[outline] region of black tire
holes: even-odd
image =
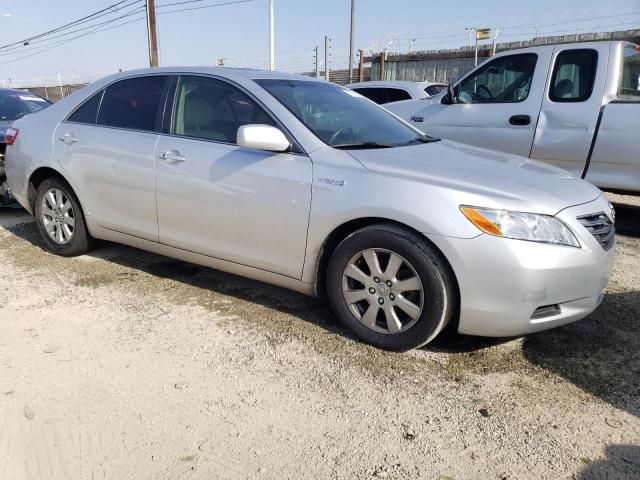
[[[76,256],[84,254],[89,251],[93,244],[93,240],[89,234],[82,209],[78,200],[72,188],[62,179],[57,177],[53,177],[43,181],[39,186],[37,190],[34,205],[34,212],[37,228],[45,249],[50,252],[62,256]],[[66,243],[60,243],[54,240],[47,231],[43,214],[43,201],[46,194],[53,189],[58,189],[71,204],[72,214],[75,222],[72,235]]]
[[[340,322],[358,337],[367,343],[386,350],[397,351],[404,351],[419,347],[433,340],[446,326],[457,310],[458,297],[454,276],[449,265],[440,252],[423,237],[411,231],[392,224],[376,224],[356,231],[343,240],[337,247],[330,258],[327,274],[327,292],[330,303]],[[400,256],[405,261],[402,268],[411,267],[411,275],[420,279],[423,290],[420,296],[421,311],[402,325],[402,329],[394,333],[375,331],[382,320],[383,325],[387,317],[384,311],[372,328],[361,322],[351,308],[358,309],[373,305],[378,313],[380,298],[376,290],[375,302],[371,297],[363,301],[365,306],[349,306],[343,292],[343,276],[348,265],[361,253],[374,248],[378,258],[382,258],[387,251]],[[393,305],[390,293],[385,299],[396,313],[399,305]],[[365,288],[366,292],[373,294],[372,289]],[[399,293],[392,299],[397,302]]]

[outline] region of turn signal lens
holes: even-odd
[[[5,136],[5,143],[8,145],[13,145],[19,133],[19,130],[11,127],[7,129]]]
[[[499,236],[504,236],[499,226],[494,223],[486,217],[480,213],[480,211],[470,207],[460,207],[465,216],[475,225],[481,230],[489,234]]]
[[[552,216],[521,212],[513,212],[509,211],[466,206],[460,206],[461,211],[477,228],[488,234],[506,238],[579,247],[580,245],[574,234],[563,222]]]

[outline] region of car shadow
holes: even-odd
[[[640,330],[637,325],[640,318],[640,291],[607,294],[601,306],[587,318],[572,324],[525,337],[522,348],[524,357],[530,362],[569,381],[583,390],[618,408],[640,417]]]
[[[592,462],[588,459],[581,460],[588,465],[580,470],[574,478],[577,480],[626,479],[636,479],[640,478],[640,446],[636,445],[611,445],[606,447],[605,452],[605,458]]]
[[[640,318],[640,292],[608,293],[601,306],[587,318],[576,323],[525,337],[522,341],[522,354],[525,361],[551,372],[616,407],[640,416],[640,340],[640,330],[637,323]],[[222,294],[288,314],[322,328],[327,332],[359,342],[349,331],[340,326],[326,301],[310,298],[294,292],[212,269],[191,264],[132,248],[103,242],[88,255],[157,277],[170,279],[206,291]],[[487,350],[513,340],[512,338],[490,338],[467,336],[447,331],[426,347],[425,350],[456,355]],[[42,249],[33,220],[19,211],[0,212],[0,223],[6,230]]]
[[[614,205],[616,213],[616,220],[615,225],[617,233],[634,237],[640,237],[640,206],[616,203]]]

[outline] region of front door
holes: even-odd
[[[225,81],[203,76],[181,76],[176,87],[170,133],[160,137],[156,148],[157,202],[160,242],[186,250],[296,278],[301,278],[305,250],[311,198],[312,165],[308,156],[296,153],[279,153],[239,148],[235,142],[238,127],[247,124],[276,124],[269,114],[244,92]]]
[[[474,71],[456,85],[457,101],[453,104],[436,103],[430,106],[425,131],[430,135],[486,148],[525,156],[529,156],[546,80],[550,54],[549,49],[540,49],[532,52],[502,56],[489,61]]]
[[[557,46],[554,51],[552,72],[547,94],[544,98],[530,158],[538,159],[565,169],[580,177],[583,173],[595,130],[604,92],[609,53],[609,45],[604,43],[581,47],[571,47]]]

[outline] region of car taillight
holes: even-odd
[[[5,143],[8,145],[13,145],[19,133],[19,130],[11,127],[7,129],[5,136]]]

